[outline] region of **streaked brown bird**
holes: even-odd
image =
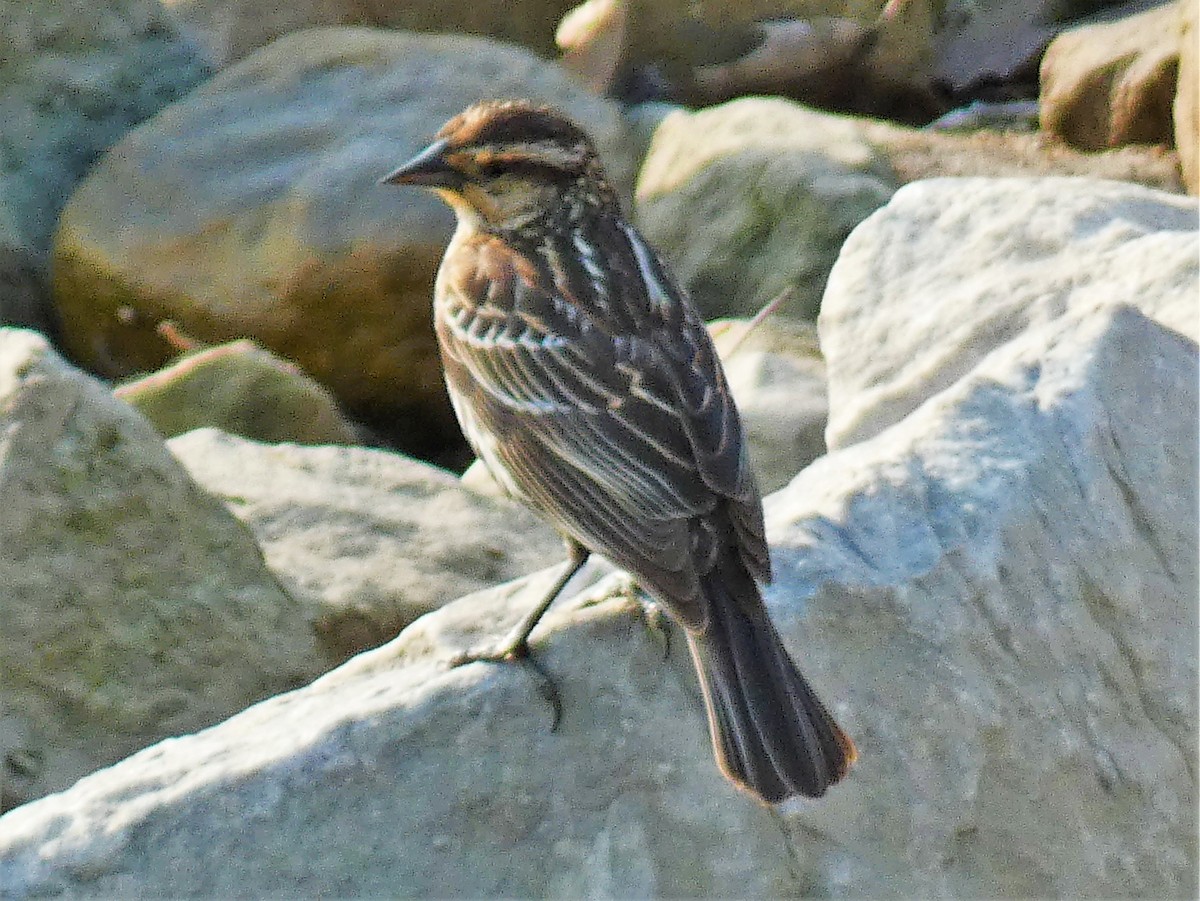
[[[857,753],[852,745],[792,662],[768,617],[757,584],[772,577],[760,496],[750,469],[740,421],[706,326],[655,252],[625,217],[588,135],[559,113],[521,101],[477,103],[444,125],[428,148],[384,178],[385,183],[424,186],[436,191],[457,213],[458,226],[439,269],[434,298],[434,318],[450,396],[464,432],[477,454],[504,489],[549,519],[567,540],[571,558],[553,588],[498,649],[470,658],[497,660],[525,655],[533,626],[592,551],[602,554],[629,573],[683,625],[702,685],[717,761],[730,779],[769,803],[797,795],[818,796],[845,775]]]

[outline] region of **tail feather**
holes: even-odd
[[[709,620],[705,630],[689,635],[690,646],[701,680],[717,762],[729,778],[773,804],[795,795],[818,797],[843,777],[857,756],[852,740],[841,730],[791,660],[758,597],[756,587],[748,577],[743,581],[754,594],[752,599],[735,598],[726,580],[716,577],[708,580]]]

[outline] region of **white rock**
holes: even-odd
[[[822,347],[829,367],[830,419],[825,438],[832,449],[871,437],[904,417],[927,398],[955,382],[992,351],[1021,332],[1099,303],[1135,305],[1153,318],[1194,339],[1200,336],[1198,207],[1196,200],[1124,183],[1069,178],[1013,179],[932,179],[907,185],[852,233],[832,271],[819,320]]]
[[[670,661],[627,600],[552,613],[535,646],[539,662],[554,677],[565,715],[557,732],[533,674],[518,665],[477,664],[447,671],[449,655],[505,628],[544,587],[547,573],[540,578],[469,597],[424,618],[393,643],[360,656],[307,688],[260,704],[214,729],[158,746],[78,783],[73,791],[0,818],[0,896],[21,897],[42,891],[131,896],[263,897],[297,892],[312,896],[534,897],[783,896],[793,892],[787,849],[778,822],[723,781],[712,762],[699,694],[683,642],[676,637]]]
[[[531,581],[468,597],[418,621],[392,644],[361,656],[307,688],[261,704],[211,731],[161,745],[0,819],[0,894],[268,895],[303,889],[311,894],[723,896],[1191,896],[1195,889],[1195,754],[1196,416],[1197,376],[1196,345],[1127,308],[1100,307],[1030,330],[889,432],[819,460],[767,503],[778,577],[768,599],[798,660],[854,736],[862,756],[850,779],[821,800],[794,804],[785,828],[721,779],[712,765],[694,678],[678,640],[668,661],[627,602],[580,599],[550,614],[534,650],[561,690],[566,717],[556,734],[532,674],[515,665],[444,669],[450,655],[504,629],[538,592]]]
[[[1026,329],[993,353],[969,374],[881,434],[820,459],[767,502],[779,586],[771,593],[785,622],[804,612],[801,664],[819,674],[830,671],[844,724],[857,741],[862,759],[845,788],[831,792],[827,804],[801,807],[795,823],[801,861],[824,846],[837,847],[844,869],[819,874],[821,893],[866,896],[1194,897],[1196,889],[1196,797],[1197,385],[1197,344],[1127,308],[1104,304]]]

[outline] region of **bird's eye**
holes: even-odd
[[[479,174],[486,178],[496,178],[505,174],[509,168],[505,163],[496,161],[492,161],[479,164]]]

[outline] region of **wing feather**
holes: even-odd
[[[503,467],[505,482],[577,540],[641,576],[690,628],[698,628],[708,619],[697,578],[712,566],[721,545],[737,544],[755,576],[770,577],[758,493],[748,467],[740,424],[703,321],[663,281],[661,266],[637,234],[625,226],[615,237],[626,240],[621,290],[639,292],[636,297],[593,303],[559,294],[555,284],[596,285],[595,278],[557,278],[527,261],[517,261],[498,240],[481,236],[473,258],[462,247],[442,269],[436,320],[450,387],[470,408],[478,428],[494,438],[489,446],[467,434],[490,468]],[[613,310],[640,313],[641,321],[619,321],[601,314]],[[481,277],[489,282],[485,292],[475,290]],[[487,303],[471,305],[482,293]],[[570,254],[555,254],[558,264]]]

